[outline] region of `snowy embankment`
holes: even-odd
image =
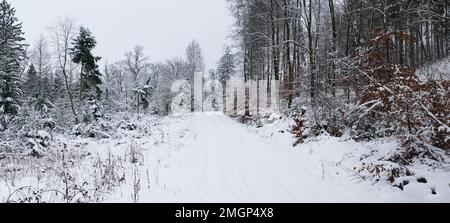
[[[241,124],[221,114],[211,113],[161,118],[145,117],[115,125],[113,133],[103,139],[91,139],[63,136],[58,136],[57,142],[64,142],[65,146],[60,147],[45,157],[38,160],[34,158],[10,158],[1,160],[0,201],[5,201],[77,202],[291,202],[450,202],[450,164],[427,164],[413,163],[407,170],[412,172],[409,177],[400,177],[392,184],[386,180],[385,172],[381,171],[377,176],[378,167],[394,166],[399,164],[383,161],[382,157],[395,151],[398,146],[394,140],[360,143],[344,139],[323,136],[293,148],[292,135],[288,132],[290,121],[285,119],[274,120],[260,128]],[[399,180],[401,187],[394,187]]]
[[[439,61],[429,64],[427,64],[422,67],[418,69],[416,74],[423,80],[431,79],[446,80],[450,80],[450,56],[445,58],[444,58]]]

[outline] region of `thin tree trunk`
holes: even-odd
[[[65,45],[64,59],[62,66],[62,70],[63,76],[64,74],[66,88],[69,95],[70,105],[71,103],[71,108],[72,112],[75,117],[75,123],[77,124],[79,123],[79,119],[75,108],[74,99],[73,93],[72,93],[68,79],[68,75],[66,70],[68,58],[68,44],[67,42],[69,38],[67,38]]]
[[[337,32],[336,21],[334,4],[334,0],[329,0],[329,5],[331,18],[332,28],[332,56],[333,54],[331,69],[331,86],[332,96],[336,98],[336,65],[335,61],[337,54]]]
[[[279,71],[279,63],[278,59],[279,55],[278,50],[278,30],[276,27],[276,16],[275,11],[274,0],[272,0],[270,1],[271,13],[271,19],[272,39],[272,50],[273,64],[275,80],[280,80]]]
[[[315,107],[316,87],[316,77],[315,72],[316,68],[315,57],[313,42],[312,23],[312,3],[310,0],[308,10],[305,6],[305,14],[307,22],[308,43],[309,58],[310,70],[310,88],[311,104],[314,108]],[[304,5],[306,6],[306,0],[303,0]]]
[[[72,93],[68,79],[68,76],[65,70],[62,71],[65,79],[65,84],[67,91],[69,95],[70,105],[71,103],[71,108],[72,112],[75,117],[75,123],[78,124],[79,122],[78,116],[75,109],[74,101],[74,97]]]
[[[404,38],[401,36],[399,36],[399,64],[404,65],[405,63],[405,45]],[[403,1],[400,5],[401,9],[400,10],[400,22],[399,27],[400,25],[399,31],[402,32],[400,33],[405,32],[405,23],[404,19],[405,19],[404,5]]]
[[[448,0],[445,0],[445,16],[446,14],[445,23],[445,44],[446,48],[445,51],[445,55],[448,55],[449,53],[450,48],[449,43],[450,42],[449,23],[450,18],[449,17],[449,7]]]
[[[287,82],[288,90],[288,108],[292,108],[293,98],[293,87],[294,77],[292,64],[291,57],[291,42],[290,44],[291,37],[290,20],[288,19],[290,15],[288,15],[288,8],[289,6],[286,0],[284,2],[286,8],[285,9],[285,22],[286,36],[285,38],[287,43],[286,48],[286,58],[288,74],[288,84]]]

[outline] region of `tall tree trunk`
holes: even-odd
[[[334,4],[334,0],[329,0],[329,4],[330,12],[332,27],[332,55],[333,55],[331,63],[331,76],[330,74],[331,80],[331,88],[332,96],[336,98],[336,65],[335,60],[337,56],[337,32],[336,21]]]
[[[286,42],[286,64],[288,72],[287,84],[288,88],[288,108],[292,108],[293,98],[293,86],[294,78],[291,54],[291,31],[290,24],[291,20],[289,18],[290,16],[288,12],[290,6],[287,1],[288,0],[284,0],[285,8],[285,22],[286,38],[285,36]]]
[[[449,28],[450,30],[449,23],[449,19],[450,21],[449,14],[449,5],[448,0],[445,0],[445,34],[445,55],[447,55],[449,54],[450,46],[449,47],[450,41],[450,37]]]
[[[248,75],[245,79],[245,81],[246,83],[253,80],[253,45],[252,47],[253,41],[251,37],[252,44],[251,42],[250,47],[250,48],[248,51],[249,68]],[[250,116],[250,93],[250,89],[249,89],[247,84],[245,84],[245,90],[244,94],[245,102],[245,116]]]
[[[401,36],[399,36],[399,64],[404,65],[405,63],[405,42],[403,37]],[[400,4],[400,18],[399,31],[402,32],[400,33],[405,32],[405,23],[406,13],[404,7],[404,3],[403,0]]]
[[[64,50],[64,55],[63,62],[62,67],[61,65],[63,75],[65,80],[65,85],[68,93],[72,112],[75,117],[75,123],[78,124],[79,122],[78,114],[77,113],[75,108],[74,97],[72,92],[71,89],[69,81],[69,76],[67,73],[66,68],[67,70],[68,54],[69,45],[68,42],[69,38],[65,38],[67,39],[64,46],[65,52]]]
[[[271,16],[271,20],[272,40],[272,52],[273,62],[274,74],[275,80],[280,80],[279,59],[278,44],[279,44],[278,40],[279,36],[278,31],[277,25],[278,27],[278,22],[276,21],[277,17],[274,0],[270,0]]]
[[[314,44],[314,40],[312,28],[312,1],[310,0],[309,2],[309,6],[307,9],[306,4],[306,0],[303,0],[305,11],[307,26],[306,25],[308,36],[308,49],[309,53],[310,75],[310,90],[311,104],[314,108],[316,104],[316,64],[315,59]]]

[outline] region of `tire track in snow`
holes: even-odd
[[[187,202],[191,203],[206,202],[319,202],[337,201],[334,194],[339,193],[341,200],[344,196],[345,201],[361,200],[352,193],[348,188],[344,188],[329,180],[322,180],[322,169],[314,169],[319,163],[288,150],[263,142],[258,134],[250,131],[243,125],[221,114],[195,114],[186,118],[190,124],[189,129],[196,134],[195,140],[188,144],[166,161],[170,167],[164,169],[161,173],[161,179],[167,187],[166,191],[162,191],[156,197],[156,202]]]

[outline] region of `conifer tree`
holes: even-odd
[[[235,75],[236,71],[235,59],[234,56],[231,51],[230,47],[226,47],[224,54],[221,58],[218,64],[217,73],[217,77],[223,87],[223,107],[225,112],[226,110],[226,84],[228,80],[230,80],[231,77]]]
[[[90,122],[92,116],[96,121],[102,116],[101,109],[102,109],[101,100],[102,93],[101,86],[102,82],[101,75],[99,71],[99,67],[97,63],[101,58],[93,55],[92,51],[95,47],[97,43],[94,36],[92,34],[86,27],[80,27],[80,32],[73,42],[73,48],[71,48],[72,61],[81,65],[80,82],[80,95],[82,100],[87,100],[88,109],[82,109],[88,112],[84,116],[83,121]]]
[[[80,31],[78,36],[74,39],[73,44],[74,48],[71,48],[71,53],[73,62],[81,65],[80,84],[80,90],[82,98],[93,97],[100,101],[102,92],[100,87],[102,83],[101,76],[97,62],[102,58],[100,57],[93,56],[92,51],[96,46],[97,43],[94,36],[92,34],[88,29],[84,27],[80,27]]]
[[[15,16],[15,9],[5,0],[0,3],[0,114],[17,116],[20,105],[20,99],[22,94],[21,90],[20,69],[21,62],[26,56],[26,45],[21,42],[24,41],[22,29],[22,25]]]
[[[35,64],[31,64],[28,70],[26,75],[26,79],[24,83],[23,84],[24,89],[24,93],[27,97],[38,98],[40,95],[40,87],[39,85],[41,84],[40,77],[39,77],[34,65]]]
[[[217,71],[219,80],[223,83],[224,83],[229,80],[232,76],[234,76],[236,72],[236,68],[234,56],[231,51],[230,47],[226,47],[224,55],[220,59]]]

